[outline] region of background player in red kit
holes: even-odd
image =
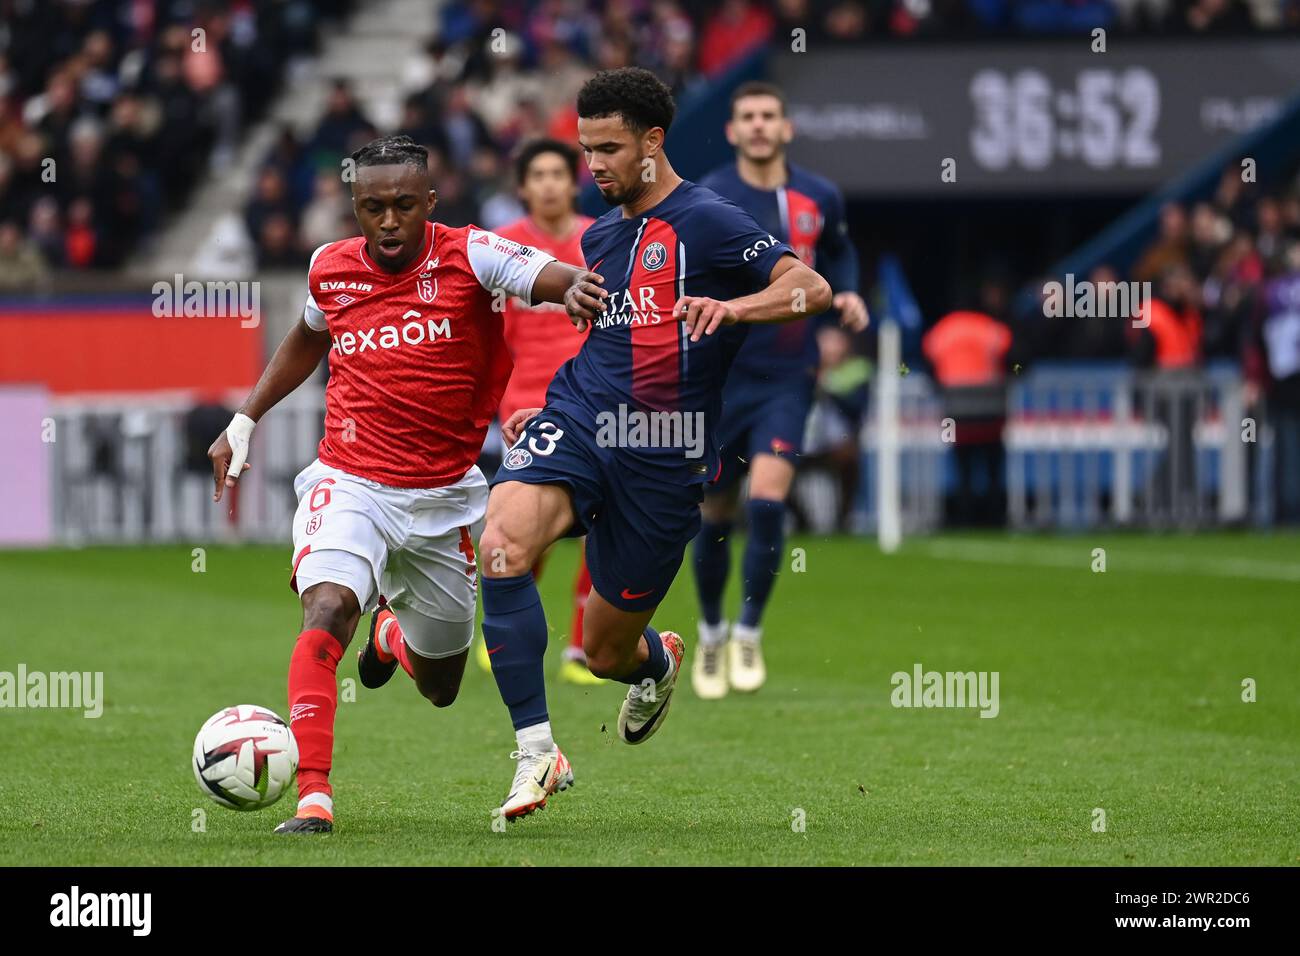
[[[582,262],[581,237],[593,220],[574,211],[578,190],[578,152],[561,141],[542,138],[525,144],[514,161],[519,194],[528,214],[497,231],[501,236],[539,249],[564,262]],[[586,336],[574,328],[563,308],[549,303],[531,307],[512,297],[505,309],[505,337],[515,366],[500,406],[499,419],[505,423],[518,409],[544,406],[546,390],[558,369],[578,352]],[[574,583],[574,605],[570,639],[559,674],[562,681],[583,685],[604,683],[590,672],[582,646],[583,613],[592,584],[580,544],[579,567]],[[477,657],[482,670],[492,671],[485,643],[477,643]],[[544,556],[533,571],[539,579]]]
[[[590,273],[555,261],[550,255],[473,227],[451,228],[428,221],[437,197],[429,182],[426,150],[403,135],[375,140],[354,153],[353,207],[363,235],[317,248],[309,268],[309,295],[302,320],[288,333],[240,411],[209,450],[216,483],[215,500],[242,475],[255,421],[310,376],[325,354],[331,356],[323,437],[317,457],[294,481],[300,504],[294,520],[294,563],[291,584],[300,595],[304,614],[289,666],[290,722],[300,750],[298,814],[275,829],[280,833],[331,832],[334,806],[330,784],[337,666],[363,612],[377,608],[382,592],[391,608],[376,612],[358,667],[363,685],[377,688],[401,665],[434,706],[446,706],[456,698],[474,629],[477,571],[472,540],[486,510],[487,484],[475,461],[512,369],[499,313],[492,308],[497,289],[530,302],[559,302]]]

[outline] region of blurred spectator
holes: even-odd
[[[376,129],[363,117],[349,85],[344,79],[333,80],[327,100],[325,112],[306,148],[311,159],[324,163],[336,163],[368,141],[378,136]]]
[[[663,37],[662,56],[657,68],[660,77],[678,99],[700,87],[706,81],[694,68],[694,35],[689,21],[682,17],[665,17],[663,24]]]
[[[867,35],[871,24],[865,4],[856,0],[840,0],[831,6],[824,19],[824,29],[827,37],[835,40],[847,42],[860,40]]]
[[[948,504],[948,521],[960,525],[1002,525],[1005,518],[1005,497],[1003,492],[1004,452],[1002,438],[1006,409],[1005,383],[1007,358],[1014,342],[1009,327],[986,312],[955,311],[942,317],[922,338],[922,349],[941,388],[944,417],[951,419],[957,470],[957,490]],[[994,286],[985,288],[982,305],[997,311],[1004,307]]]
[[[1129,327],[1138,363],[1154,367],[1139,394],[1145,404],[1139,406],[1139,415],[1160,425],[1167,437],[1164,453],[1156,458],[1154,479],[1143,493],[1150,495],[1147,505],[1151,512],[1173,522],[1189,521],[1196,512],[1196,469],[1188,466],[1195,454],[1194,437],[1197,411],[1194,373],[1202,361],[1202,321],[1200,311],[1200,288],[1195,275],[1186,264],[1172,266],[1159,281],[1155,296],[1141,309],[1143,328]]]
[[[350,0],[319,0],[313,4],[243,0],[236,4],[194,3],[190,0],[153,0],[147,3],[76,0],[0,0],[4,12],[0,40],[0,219],[20,224],[47,264],[62,268],[116,267],[123,263],[137,241],[159,226],[164,207],[180,204],[209,166],[228,164],[245,119],[257,117],[270,101],[289,56],[313,48],[321,19],[343,13]]]
[[[64,235],[61,216],[58,204],[54,197],[46,195],[39,198],[32,204],[28,227],[28,234],[31,240],[40,251],[44,261],[53,266],[60,267],[65,264]]]
[[[282,218],[288,223],[291,231],[295,228],[296,215],[292,204],[289,200],[284,176],[277,168],[270,166],[263,169],[258,178],[254,199],[249,205],[245,214],[246,224],[249,232],[260,244],[266,222],[272,218]]]
[[[402,118],[395,133],[409,136],[413,141],[429,149],[445,153],[449,145],[449,141],[440,124],[433,120],[426,97],[420,94],[411,94],[404,102]]]
[[[1261,396],[1267,397],[1266,413],[1274,434],[1276,521],[1288,524],[1300,524],[1300,243],[1291,243],[1259,293],[1255,322],[1246,344],[1245,365],[1247,380],[1246,399],[1249,408],[1256,406]]]
[[[1186,215],[1180,203],[1170,202],[1161,207],[1159,221],[1159,238],[1145,250],[1132,270],[1133,278],[1137,281],[1154,281],[1172,267],[1186,263],[1188,252],[1188,240]]]
[[[1069,346],[1066,353],[1072,358],[1085,359],[1120,359],[1126,354],[1124,329],[1127,324],[1122,317],[1105,314],[1105,310],[1096,310],[1088,317],[1066,318],[1060,321],[1066,324],[1063,332],[1068,338]],[[1119,275],[1113,267],[1102,263],[1087,276],[1097,290],[1112,288],[1111,284],[1121,281]]]
[[[282,213],[273,213],[264,219],[256,236],[258,265],[260,269],[289,268],[297,269],[306,265],[309,260],[309,255],[305,255],[297,244],[293,224],[288,217]]]
[[[773,16],[763,5],[743,0],[724,0],[706,23],[701,36],[699,54],[699,68],[706,77],[716,76],[758,48],[767,44],[772,34],[775,23]]]
[[[489,148],[483,148],[476,153],[471,169],[477,203],[480,211],[476,221],[482,227],[492,229],[521,218],[526,212],[516,193],[514,184],[498,152]]]
[[[1253,26],[1250,11],[1241,0],[1194,0],[1188,6],[1185,15],[1185,25],[1187,29],[1197,32],[1246,32]]]
[[[1202,322],[1200,312],[1200,291],[1195,275],[1184,263],[1172,267],[1163,275],[1155,290],[1155,296],[1143,306],[1139,323],[1128,325],[1130,337],[1134,344],[1134,354],[1139,364],[1165,370],[1186,369],[1201,363]]]
[[[48,270],[39,250],[28,240],[24,238],[23,232],[17,223],[10,219],[0,223],[0,292],[31,292],[42,286],[47,278]]]
[[[99,240],[99,236],[94,226],[93,207],[89,199],[82,197],[71,202],[68,210],[66,231],[64,241],[64,264],[72,268],[85,269],[95,266]]]
[[[474,152],[480,147],[492,145],[491,135],[484,121],[470,108],[468,89],[458,85],[450,91],[444,112],[443,123],[450,145],[447,155],[452,164],[459,166],[467,165]]]
[[[404,67],[402,84],[404,90],[414,92],[453,83],[464,73],[467,57],[459,46],[449,46],[444,35],[429,41],[421,54],[409,60]]]
[[[817,330],[817,341],[820,359],[816,391],[808,425],[801,470],[802,478],[821,471],[830,474],[836,490],[836,505],[822,522],[817,520],[809,513],[815,509],[802,505],[802,495],[794,495],[790,502],[803,527],[819,532],[846,527],[854,505],[859,476],[860,456],[857,439],[868,401],[871,365],[867,359],[854,353],[852,336],[840,326],[827,324]]]
[[[1271,196],[1263,196],[1256,204],[1255,210],[1256,230],[1256,246],[1270,273],[1280,266],[1287,239],[1282,218],[1282,208],[1277,199]]]
[[[1193,208],[1188,255],[1188,264],[1195,276],[1207,276],[1219,260],[1221,252],[1232,235],[1231,223],[1221,217],[1209,202],[1199,202]]]
[[[1244,231],[1235,234],[1223,250],[1202,287],[1204,322],[1202,352],[1207,357],[1236,358],[1240,348],[1242,336],[1250,320],[1254,291],[1262,280],[1264,273],[1263,261],[1256,251],[1252,237]]]
[[[340,174],[329,168],[324,168],[316,175],[314,196],[303,212],[301,227],[302,248],[306,251],[313,251],[322,245],[353,234],[354,219],[352,219],[350,198],[345,190]]]
[[[1220,213],[1228,218],[1235,228],[1246,228],[1250,225],[1249,218],[1249,209],[1254,206],[1253,199],[1256,188],[1254,184],[1246,184],[1243,180],[1241,163],[1237,162],[1224,166],[1215,194],[1215,205]]]

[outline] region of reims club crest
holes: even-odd
[[[666,263],[667,251],[663,243],[656,241],[646,246],[642,255],[642,265],[648,271],[655,271],[659,269]]]

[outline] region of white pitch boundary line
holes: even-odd
[[[1205,576],[1289,582],[1300,582],[1300,564],[1275,562],[1246,558],[1226,558],[1210,560],[1180,556],[1125,552],[1112,545],[1107,552],[1108,567],[1119,557],[1124,572],[1187,573]],[[988,563],[1028,565],[1046,565],[1062,568],[1089,570],[1091,563],[1091,549],[1081,542],[1078,551],[1029,547],[1013,543],[1001,544],[990,542],[936,542],[912,541],[912,549],[929,557]]]

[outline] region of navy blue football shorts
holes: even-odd
[[[625,611],[640,611],[656,607],[664,599],[682,562],[687,544],[698,534],[702,484],[680,484],[658,480],[630,466],[615,448],[601,448],[591,430],[583,428],[559,410],[546,408],[529,422],[519,440],[507,452],[492,484],[510,481],[564,486],[570,493],[577,519],[568,536],[587,536],[586,560],[595,590],[609,603]]]

